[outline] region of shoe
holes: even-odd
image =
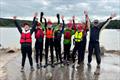
[[[86,64],[89,66],[87,67],[91,67],[91,64],[90,63]]]
[[[42,63],[41,64],[40,62],[39,67],[42,68]]]
[[[55,65],[58,65],[60,63],[56,62]]]
[[[51,67],[54,68],[55,67],[54,64],[51,64]]]
[[[75,63],[73,63],[72,66],[72,68],[75,68]]]
[[[24,72],[24,67],[22,67],[21,70],[21,72]]]
[[[39,66],[39,64],[36,65],[37,69],[41,68]]]
[[[82,64],[77,64],[76,68],[80,68],[80,65]]]
[[[64,65],[67,63],[65,59],[63,62]]]
[[[67,61],[67,67],[70,63],[70,61]]]
[[[100,68],[100,64],[99,65],[98,63],[97,68]]]
[[[34,67],[32,65],[31,67],[31,71],[34,71]]]
[[[47,64],[45,64],[44,67],[45,68],[49,65]]]

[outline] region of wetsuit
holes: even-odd
[[[105,23],[100,24],[97,26],[91,25],[90,28],[90,38],[88,52],[89,50],[88,59],[88,63],[91,63],[92,59],[92,57],[93,51],[95,53],[98,66],[101,62],[100,49],[99,41],[99,37],[101,29],[107,25],[108,23],[109,21],[110,23],[111,18],[110,18],[108,19],[104,22]]]
[[[22,29],[16,20],[14,20],[15,24],[19,32],[20,32],[21,36],[22,37],[23,34],[24,34],[23,39],[21,38],[20,43],[21,43],[21,53],[22,53],[22,67],[24,67],[25,64],[25,60],[26,60],[26,54],[28,56],[29,62],[30,63],[30,66],[33,66],[33,60],[32,60],[32,41],[31,40],[27,40],[27,38],[26,38],[27,36],[26,35],[27,35],[27,33],[23,33],[24,30],[22,30]],[[34,22],[32,26],[32,29],[30,29],[30,31],[28,33],[30,35],[31,38],[31,35],[32,35],[35,29],[36,25],[37,22],[36,21],[32,21]],[[35,17],[34,17],[35,18]],[[35,19],[34,20],[35,20]],[[29,33],[30,33],[30,34]],[[26,40],[25,39],[26,39]]]

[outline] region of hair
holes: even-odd
[[[29,24],[27,23],[23,23],[23,28],[26,24],[27,25],[29,26]]]

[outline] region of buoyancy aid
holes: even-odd
[[[53,38],[53,30],[51,29],[47,29],[46,32],[46,38]]]
[[[23,30],[22,29],[21,39],[20,37],[20,41],[21,45],[23,43],[31,43],[32,41],[30,30],[27,31],[27,32]]]
[[[36,29],[35,33],[35,37],[36,39],[43,38],[44,38],[44,33],[42,29]]]
[[[54,38],[60,40],[61,40],[62,34],[60,30],[58,30],[54,32]]]
[[[83,36],[83,32],[80,32],[76,31],[74,37],[75,42],[80,42],[81,41]]]
[[[71,39],[72,34],[71,33],[70,31],[66,31],[64,34],[64,38],[67,39]]]

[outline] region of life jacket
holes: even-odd
[[[80,42],[81,41],[83,36],[83,32],[80,32],[76,31],[74,37],[75,42]]]
[[[64,39],[71,39],[71,35],[72,36],[70,31],[65,31],[64,35]]]
[[[20,37],[20,41],[21,45],[23,43],[31,43],[32,42],[31,33],[30,35],[30,30],[26,32],[24,31],[22,31],[21,38]]]
[[[60,40],[62,35],[60,30],[58,30],[54,32],[54,37],[55,39],[59,39]]]
[[[47,29],[46,32],[46,38],[53,38],[53,30],[51,29]]]
[[[37,39],[44,38],[44,33],[42,29],[36,29],[35,34],[35,38]]]

